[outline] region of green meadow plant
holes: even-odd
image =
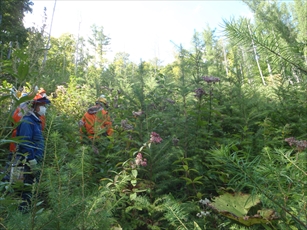
[[[216,171],[211,171],[218,176],[224,174],[228,176],[224,187],[221,186],[220,192],[233,191],[244,191],[250,194],[258,196],[264,208],[274,210],[275,221],[268,221],[274,229],[287,229],[291,228],[298,229],[303,229],[306,225],[306,204],[305,200],[306,195],[304,189],[306,185],[305,179],[307,174],[305,166],[306,162],[306,153],[301,149],[306,147],[305,141],[297,141],[293,138],[286,140],[290,143],[296,143],[299,154],[293,154],[293,150],[264,148],[262,152],[256,157],[237,151],[233,146],[225,146],[219,149],[213,150],[210,155],[211,162],[220,162],[214,166],[220,168]],[[302,199],[297,200],[298,196]]]
[[[227,44],[216,38],[209,28],[202,33],[195,33],[191,53],[180,46],[174,62],[165,66],[143,61],[138,65],[131,62],[127,53],[117,54],[113,62],[99,62],[84,49],[85,41],[80,38],[78,48],[72,35],[51,39],[51,46],[45,64],[41,65],[44,43],[43,34],[30,33],[28,48],[13,51],[11,60],[0,60],[0,76],[2,81],[0,91],[0,158],[2,167],[6,160],[8,143],[19,139],[10,139],[11,132],[18,124],[11,126],[10,114],[20,102],[12,95],[10,89],[37,84],[45,88],[52,103],[47,110],[47,124],[44,132],[46,147],[40,182],[33,186],[33,206],[28,213],[23,214],[17,211],[20,195],[21,184],[0,182],[0,229],[162,229],[282,229],[307,229],[306,196],[306,121],[306,87],[303,56],[299,56],[300,64],[294,64],[293,54],[303,54],[298,49],[278,39],[285,36],[270,26],[275,35],[271,37],[271,31],[258,31],[262,26],[255,28],[255,34],[242,34],[244,28],[236,28],[247,24],[233,21],[228,29],[234,36]],[[80,136],[78,122],[100,93],[106,95],[110,106],[108,110],[113,123],[114,135],[94,143],[86,143]],[[249,51],[252,39],[257,43],[258,61]],[[265,48],[273,46],[276,57]],[[261,78],[265,84],[261,84],[258,74],[261,69],[263,74]],[[280,47],[286,47],[289,52],[283,53]]]

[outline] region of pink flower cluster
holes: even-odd
[[[154,132],[152,132],[150,138],[150,143],[158,143],[162,142],[163,139],[159,136],[160,135]]]
[[[307,141],[305,140],[297,140],[293,137],[288,137],[290,138],[286,138],[285,140],[291,147],[292,145],[296,146],[298,151],[302,151],[307,148]]]
[[[135,164],[138,165],[145,166],[143,167],[147,166],[147,160],[145,157],[143,160],[143,157],[141,153],[139,152],[136,157],[135,160]]]

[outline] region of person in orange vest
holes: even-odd
[[[47,109],[46,105],[51,103],[49,99],[44,95],[37,93],[29,105],[29,110],[22,118],[17,128],[16,137],[19,137],[23,141],[18,144],[18,149],[16,155],[17,164],[20,162],[25,162],[24,164],[23,183],[26,185],[31,185],[39,181],[40,175],[40,168],[42,164],[44,158],[45,150],[45,143],[43,134],[42,130],[42,126],[41,117],[45,115]],[[22,188],[21,195],[22,201],[19,206],[18,209],[23,212],[28,212],[31,206],[32,194],[33,186],[24,186]]]
[[[12,115],[13,123],[13,125],[17,124],[29,110],[28,106],[30,102],[31,101],[27,101],[22,103],[15,109],[15,110]],[[9,146],[9,154],[7,159],[7,163],[5,169],[6,172],[12,160],[13,156],[16,152],[16,144],[12,141]],[[34,98],[34,100],[41,97],[42,98],[46,98],[46,93],[45,89],[41,88],[40,88]],[[45,115],[41,115],[43,116],[40,116],[41,123],[41,127],[42,131],[44,130],[46,121]],[[12,132],[12,136],[10,137],[14,138],[16,137],[17,129],[18,128],[14,128]],[[2,180],[3,181],[9,181],[9,175],[8,171]],[[25,92],[20,94],[20,98],[24,97],[29,95],[29,94]]]
[[[109,137],[113,134],[112,123],[108,111],[106,110],[109,106],[105,96],[101,94],[95,102],[95,105],[90,107],[79,122],[81,137],[81,142],[89,147],[93,150],[88,152],[89,156],[93,156],[89,158],[91,163],[91,167],[87,171],[88,175],[90,175],[91,180],[95,181],[99,181],[104,176],[105,169],[108,165],[105,165],[107,161],[106,157],[107,153],[107,147],[111,139]]]
[[[40,117],[42,128],[42,132],[45,128],[46,121],[46,117],[45,115],[41,115]],[[46,92],[47,91],[43,88],[41,88],[38,90],[38,94],[39,94],[43,97],[41,98],[45,98],[47,97]]]
[[[13,125],[18,123],[26,112],[28,111],[27,104],[28,106],[28,102],[24,102],[20,104],[13,113],[12,118],[14,122],[14,124]],[[10,142],[9,150],[11,153],[15,153],[16,151],[16,144],[12,142],[11,144]],[[42,126],[42,131],[44,130],[46,121],[45,115],[44,115],[40,117],[40,118]],[[43,97],[47,97],[45,89],[41,88],[38,91],[37,95],[41,95]],[[16,136],[17,128],[15,128],[12,133],[12,138],[14,138]],[[28,95],[28,93],[24,93],[20,96],[23,97]]]
[[[109,115],[107,110],[104,109],[109,107],[106,99],[104,95],[101,95],[96,101],[94,106],[90,107],[87,111],[83,116],[79,123],[80,128],[80,132],[82,136],[86,135],[89,140],[94,141],[98,139],[102,136],[110,136],[113,134],[112,123]]]
[[[28,111],[28,102],[23,102],[18,106],[12,114],[13,124],[11,125],[14,125],[18,123],[26,112]],[[11,154],[12,153],[16,152],[16,144],[12,142],[11,142],[9,146],[9,150]],[[17,128],[14,128],[12,132],[12,138],[14,138],[16,136]],[[27,93],[23,93],[22,92],[21,97],[27,96],[29,94]]]

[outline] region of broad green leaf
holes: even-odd
[[[187,185],[193,183],[193,182],[190,178],[184,177],[180,177],[186,181]]]
[[[198,173],[200,173],[195,169],[189,169],[190,172],[193,172],[191,171]]]
[[[137,194],[136,193],[132,193],[131,195],[130,193],[130,199],[133,200],[137,197]]]
[[[135,180],[131,180],[131,184],[134,186],[136,186],[137,182],[137,180],[133,179]]]
[[[238,217],[242,217],[246,215],[251,207],[252,207],[260,203],[259,199],[248,194],[238,193],[233,194],[227,193],[215,198],[213,203],[211,203],[212,207],[220,211],[226,211],[231,213]]]
[[[194,178],[193,181],[194,182],[199,180],[204,177],[202,176],[201,176]]]
[[[251,216],[247,215],[251,207],[255,206],[261,202],[258,197],[252,196],[248,194],[239,193],[229,194],[231,193],[226,193],[216,198],[208,205],[217,211],[222,215],[228,218],[236,221],[246,226],[250,226],[256,224],[265,224],[269,221],[277,219],[275,215],[275,211],[270,209],[268,210],[260,210],[254,215],[250,214]]]
[[[131,171],[134,178],[136,178],[138,174],[138,171],[134,169],[134,170]]]

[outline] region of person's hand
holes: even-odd
[[[84,126],[85,124],[81,119],[78,123],[78,124],[80,128]]]
[[[33,160],[28,160],[29,166],[30,167],[32,172],[34,173],[38,171],[37,162],[37,160],[35,159],[31,159]]]
[[[28,161],[29,163],[29,165],[31,168],[36,166],[37,164],[37,163],[36,159],[33,159]]]

